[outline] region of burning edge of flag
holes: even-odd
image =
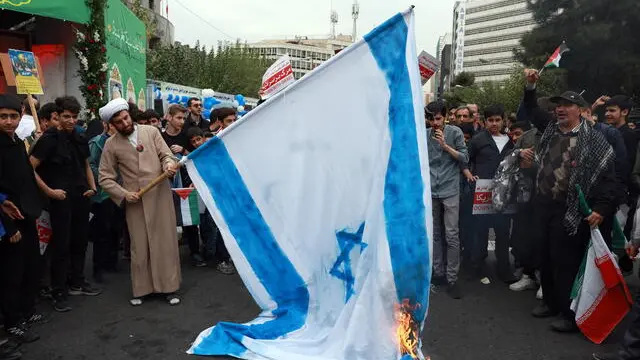
[[[412,305],[409,299],[404,299],[401,304],[396,304],[394,311],[395,319],[397,323],[396,334],[400,353],[403,359],[419,359],[418,354],[419,353],[418,349],[420,342],[420,326],[419,322],[415,320],[413,312],[422,306],[419,303]]]

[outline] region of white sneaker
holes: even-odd
[[[539,300],[543,300],[543,291],[541,286],[540,286],[536,294],[536,298]]]
[[[509,286],[509,289],[513,291],[523,291],[536,288],[536,284],[534,280],[529,277],[528,275],[524,274],[520,280],[515,283],[514,283]]]

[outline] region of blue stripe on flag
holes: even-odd
[[[403,15],[399,14],[364,36],[380,68],[385,74],[390,91],[389,112],[389,125],[391,141],[391,148],[385,182],[383,207],[386,219],[386,228],[396,289],[399,303],[406,299],[413,305],[421,305],[414,313],[415,319],[420,321],[424,319],[428,305],[429,281],[430,275],[428,241],[423,193],[424,187],[419,156],[412,89],[406,55],[408,28]]]
[[[262,324],[245,325],[222,322],[216,325],[211,335],[205,338],[194,350],[194,354],[207,355],[241,355],[245,349],[241,342],[243,336],[255,339],[271,340],[282,336],[301,328],[305,324],[309,303],[309,294],[306,284],[280,246],[258,208],[224,144],[219,138],[215,137],[205,144],[208,152],[196,151],[190,157],[194,165],[211,194],[230,231],[255,274],[278,307],[272,312],[277,318]]]

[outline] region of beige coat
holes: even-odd
[[[134,297],[139,297],[152,293],[172,293],[180,288],[181,274],[176,225],[176,218],[169,181],[164,181],[143,196],[139,203],[125,203],[125,193],[138,191],[166,170],[168,164],[175,162],[169,149],[157,128],[144,125],[137,125],[137,141],[144,149],[139,153],[127,138],[118,133],[106,141],[99,167],[99,184],[116,204],[126,204],[126,217],[131,240],[131,272]],[[116,181],[121,174],[122,186]]]

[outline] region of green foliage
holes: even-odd
[[[265,59],[260,57],[245,44],[237,42],[235,44],[227,43],[219,43],[217,49],[207,49],[196,43],[195,47],[180,44],[169,46],[162,46],[156,49],[150,49],[147,54],[147,73],[149,78],[199,88],[210,88],[219,92],[257,97],[261,84],[262,76],[271,63]]]
[[[473,73],[467,72],[462,72],[459,74],[453,79],[452,86],[456,86],[469,87],[474,85],[475,81],[475,76]]]
[[[80,63],[78,74],[82,83],[79,88],[84,98],[88,115],[88,120],[92,120],[99,117],[98,110],[103,103],[104,99],[104,89],[106,89],[106,74],[107,66],[105,42],[105,11],[107,7],[107,0],[85,0],[86,5],[90,10],[91,14],[89,22],[83,30],[76,30],[76,41],[74,45],[74,52]]]
[[[145,24],[146,29],[147,43],[152,38],[156,31],[157,27],[157,22],[154,16],[152,16],[149,10],[144,8],[141,3],[141,0],[133,0],[133,3],[127,3],[134,14]]]
[[[446,101],[453,106],[465,104],[476,104],[482,109],[493,104],[504,104],[507,113],[516,112],[523,96],[525,84],[524,69],[521,67],[515,67],[509,79],[503,82],[485,82],[466,87],[461,86],[453,87],[451,91],[444,94],[443,96]],[[562,92],[567,89],[566,82],[566,71],[562,69],[552,69],[544,71],[537,87],[539,96],[551,96]]]
[[[623,93],[633,96],[640,101],[640,48],[637,37],[640,32],[640,0],[618,0],[614,1],[594,0],[528,0],[529,6],[534,12],[534,16],[539,25],[532,31],[524,36],[521,43],[525,50],[517,54],[523,63],[539,69],[562,41],[566,41],[571,51],[563,55],[561,67],[566,69],[569,88],[576,91],[586,90],[585,98],[593,100],[603,94],[613,95]]]

